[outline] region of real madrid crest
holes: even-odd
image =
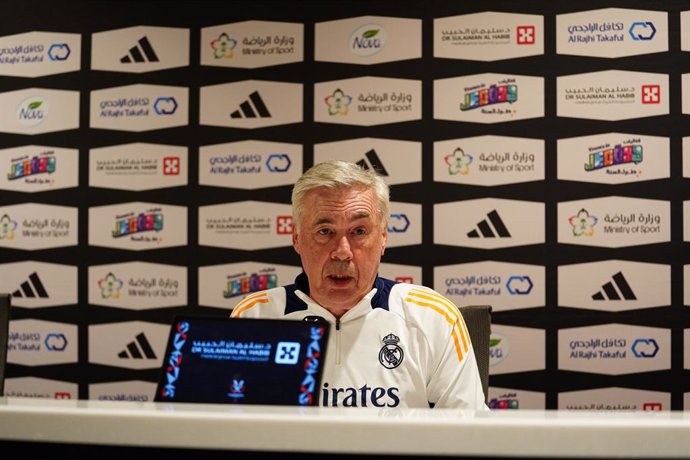
[[[384,344],[379,353],[379,362],[385,367],[389,369],[397,368],[402,362],[404,358],[404,353],[402,348],[397,344],[400,340],[398,337],[391,333],[382,339]]]

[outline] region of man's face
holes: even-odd
[[[371,290],[387,240],[387,229],[381,227],[381,220],[378,214],[374,192],[363,187],[337,190],[319,188],[309,191],[305,198],[304,210],[299,227],[293,230],[293,246],[301,258],[302,264],[309,281],[311,297],[338,317],[355,305]]]

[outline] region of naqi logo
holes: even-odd
[[[523,25],[524,26],[517,26],[517,30],[516,39],[518,45],[534,45],[536,42],[536,30],[535,26],[531,25],[527,26]]]
[[[485,84],[481,84],[474,87],[465,88],[464,102],[460,102],[460,111],[466,111],[494,104],[507,103],[512,104],[518,100],[518,87],[515,83],[515,79],[507,79],[496,84],[492,84],[487,88]]]
[[[370,56],[376,54],[385,46],[386,38],[387,38],[385,29],[379,25],[372,24],[368,24],[358,27],[352,34],[350,38],[350,48],[357,56]]]
[[[609,167],[632,163],[637,164],[641,163],[643,158],[643,146],[638,144],[626,145],[617,144],[612,148],[608,148],[603,150],[599,150],[589,154],[588,161],[584,166],[585,171],[589,172]]]
[[[41,154],[41,156],[34,156],[30,158],[28,156],[12,160],[10,171],[7,175],[8,180],[10,181],[40,174],[51,174],[55,172],[56,168],[56,158],[53,151],[48,151]]]
[[[56,43],[51,45],[48,49],[47,54],[51,61],[64,61],[68,59],[71,53],[70,46],[66,43]]]
[[[134,213],[130,213],[116,217],[115,228],[112,233],[113,238],[117,238],[134,234],[152,231],[158,232],[163,230],[164,217],[160,209],[154,209],[137,215]]]
[[[121,294],[120,292],[124,285],[123,281],[115,276],[112,272],[109,272],[103,279],[99,279],[97,283],[101,291],[101,297],[104,299],[110,298],[113,299],[119,299]]]
[[[592,216],[583,207],[576,216],[572,216],[567,220],[572,227],[572,232],[574,237],[586,236],[590,237],[594,236],[594,228],[598,221],[598,217]]]
[[[510,352],[510,342],[507,337],[501,334],[496,333],[492,333],[490,339],[489,347],[490,345],[489,353],[490,367],[497,365],[504,361],[508,356]]]
[[[36,126],[42,123],[48,117],[48,103],[42,96],[32,96],[21,102],[17,109],[17,119],[19,123],[25,126]]]
[[[278,235],[292,234],[294,224],[292,216],[276,216],[276,231]]]
[[[0,219],[0,240],[13,240],[15,236],[15,231],[18,225],[18,223],[10,218],[6,213]]]
[[[173,97],[158,97],[155,101],[153,105],[154,110],[157,115],[171,115],[175,113],[178,107],[177,100]]]
[[[274,288],[278,286],[278,278],[276,272],[260,272],[249,275],[246,273],[228,276],[226,290],[223,291],[223,297],[227,299],[237,296],[266,290]]]
[[[336,89],[332,95],[326,97],[325,102],[328,107],[328,113],[330,116],[337,115],[348,115],[350,105],[352,101],[352,97],[345,94],[341,89]]]
[[[448,167],[448,173],[451,175],[455,175],[459,174],[465,176],[469,174],[470,170],[470,164],[473,162],[474,156],[467,154],[459,147],[454,150],[452,154],[447,155],[443,158]]]
[[[214,50],[213,55],[213,59],[232,59],[234,56],[234,50],[237,45],[237,40],[230,37],[227,33],[223,32],[216,39],[211,41],[211,48]]]

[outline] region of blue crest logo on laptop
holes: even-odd
[[[230,391],[228,394],[229,397],[235,399],[239,399],[244,397],[246,388],[245,381],[244,379],[239,380],[237,379],[233,379],[230,386]]]
[[[295,365],[298,361],[301,344],[298,342],[278,342],[276,349],[275,362],[277,364]]]

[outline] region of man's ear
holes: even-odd
[[[294,250],[295,248],[296,253],[301,255],[300,251],[299,240],[298,242],[297,226],[293,224],[292,237],[292,243]]]
[[[387,225],[385,228],[384,226],[382,237],[381,256],[383,256],[385,252],[385,250],[387,243],[388,234],[388,230]]]

